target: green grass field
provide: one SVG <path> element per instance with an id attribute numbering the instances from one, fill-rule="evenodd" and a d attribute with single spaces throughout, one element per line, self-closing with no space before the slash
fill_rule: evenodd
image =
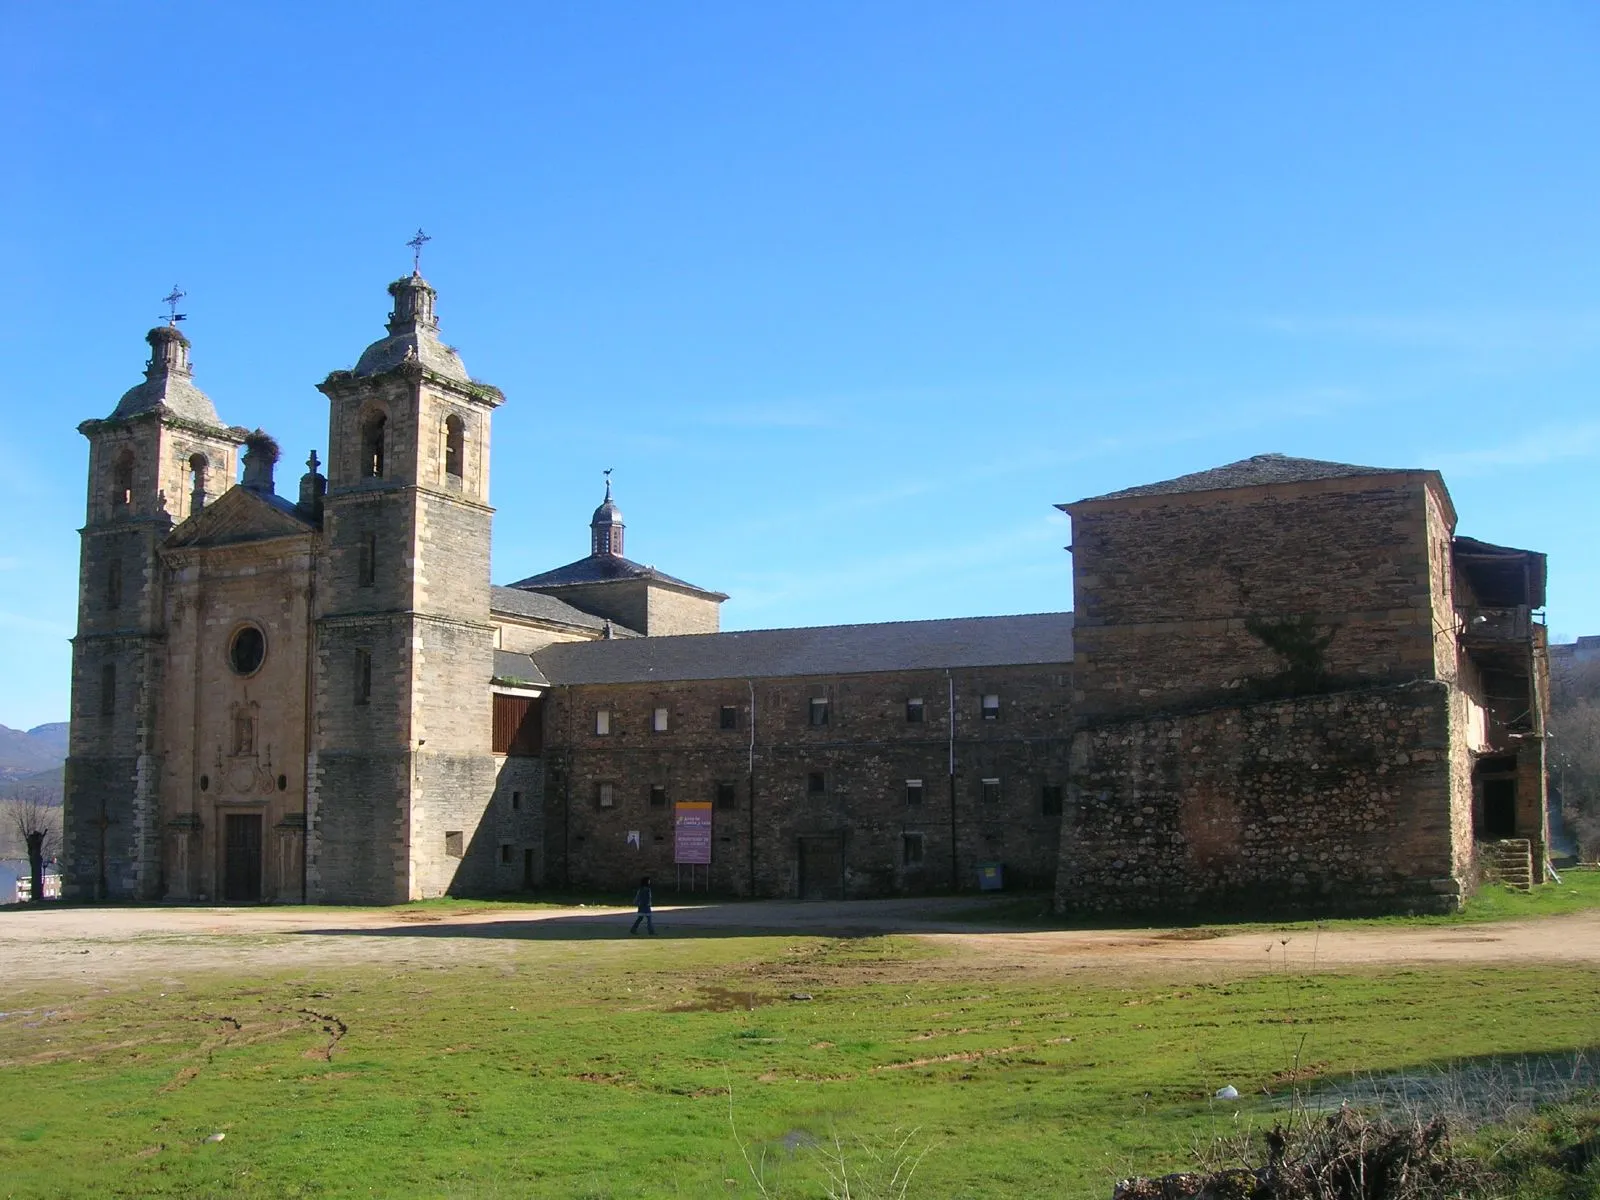
<path id="1" fill-rule="evenodd" d="M 6 999 L 0 1037 L 6 1094 L 0 1113 L 0 1196 L 491 1196 L 520 1197 L 823 1196 L 834 1138 L 862 1177 L 851 1194 L 869 1196 L 878 1154 L 899 1143 L 920 1157 L 912 1197 L 1109 1196 L 1116 1177 L 1184 1166 L 1196 1141 L 1276 1118 L 1296 1079 L 1384 1072 L 1494 1054 L 1556 1052 L 1600 1043 L 1600 971 L 1460 968 L 1331 974 L 1308 967 L 1198 985 L 1081 971 L 1054 977 L 968 949 L 937 950 L 919 939 L 783 937 L 511 941 L 467 964 L 431 968 L 405 962 L 407 939 L 395 938 L 392 964 L 232 978 L 199 976 L 77 1000 L 49 990 Z M 1210 1099 L 1226 1083 L 1244 1094 L 1238 1105 Z"/>

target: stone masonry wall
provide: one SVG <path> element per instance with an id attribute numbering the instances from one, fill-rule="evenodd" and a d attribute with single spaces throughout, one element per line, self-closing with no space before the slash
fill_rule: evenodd
<path id="1" fill-rule="evenodd" d="M 916 894 L 976 886 L 978 863 L 1000 862 L 1012 886 L 1049 887 L 1054 877 L 1060 816 L 1043 810 L 1044 787 L 1066 788 L 1069 665 L 881 673 L 826 678 L 557 687 L 546 697 L 546 879 L 551 885 L 624 890 L 648 873 L 665 889 L 677 877 L 673 862 L 673 806 L 678 800 L 719 801 L 719 783 L 732 789 L 713 811 L 712 890 L 733 895 L 802 896 L 802 845 L 821 849 L 837 874 L 837 892 L 850 896 Z M 811 700 L 828 701 L 828 724 L 811 724 Z M 660 706 L 669 711 L 667 732 L 651 731 L 651 713 Z M 983 694 L 1002 699 L 997 719 L 982 718 Z M 923 780 L 921 803 L 908 804 L 906 781 Z M 907 700 L 923 700 L 923 721 L 907 721 Z M 598 709 L 610 712 L 611 733 L 595 733 Z M 735 728 L 720 728 L 722 707 L 735 710 Z M 602 808 L 600 784 L 610 784 L 614 805 Z M 651 786 L 663 787 L 662 804 L 651 806 Z M 956 699 L 952 740 L 950 688 Z"/>
<path id="2" fill-rule="evenodd" d="M 1383 487 L 1370 478 L 1091 503 L 1073 509 L 1076 675 L 1078 708 L 1085 717 L 1124 716 L 1259 698 L 1281 680 L 1287 661 L 1249 627 L 1252 622 L 1309 619 L 1316 635 L 1333 634 L 1316 657 L 1318 672 L 1330 684 L 1390 683 L 1435 675 L 1430 613 L 1430 557 L 1424 483 L 1403 480 Z"/>
<path id="3" fill-rule="evenodd" d="M 1074 743 L 1068 814 L 1062 830 L 1057 907 L 1076 913 L 1199 909 L 1330 913 L 1398 910 L 1449 911 L 1458 906 L 1463 881 L 1455 874 L 1449 734 L 1451 694 L 1447 684 L 1422 681 L 1406 685 L 1221 708 L 1179 716 L 1113 722 L 1080 731 Z"/>

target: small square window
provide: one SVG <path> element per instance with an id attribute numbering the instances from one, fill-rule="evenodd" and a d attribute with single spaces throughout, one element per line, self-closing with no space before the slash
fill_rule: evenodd
<path id="1" fill-rule="evenodd" d="M 1044 815 L 1060 815 L 1063 810 L 1063 788 L 1059 785 L 1047 785 L 1042 786 L 1041 793 L 1041 810 Z"/>
<path id="2" fill-rule="evenodd" d="M 719 717 L 719 729 L 724 730 L 734 730 L 738 728 L 738 707 L 731 705 L 720 706 Z"/>
<path id="3" fill-rule="evenodd" d="M 730 782 L 720 782 L 716 784 L 715 803 L 717 808 L 734 808 L 737 803 L 737 792 L 736 785 Z"/>
<path id="4" fill-rule="evenodd" d="M 667 807 L 667 790 L 665 785 L 654 784 L 650 786 L 649 797 L 649 803 L 652 808 Z"/>
<path id="5" fill-rule="evenodd" d="M 904 866 L 922 866 L 924 855 L 924 836 L 920 833 L 907 833 L 902 836 L 902 861 Z"/>
<path id="6" fill-rule="evenodd" d="M 924 701 L 920 698 L 907 699 L 905 718 L 908 723 L 924 723 Z"/>
<path id="7" fill-rule="evenodd" d="M 981 782 L 981 801 L 986 804 L 998 804 L 1001 799 L 1001 782 L 999 778 L 983 778 Z"/>
<path id="8" fill-rule="evenodd" d="M 609 709 L 598 709 L 595 713 L 595 735 L 604 736 L 611 734 L 611 713 Z"/>
<path id="9" fill-rule="evenodd" d="M 463 858 L 464 848 L 464 836 L 462 831 L 446 831 L 445 836 L 445 851 L 448 856 L 456 858 Z"/>
<path id="10" fill-rule="evenodd" d="M 920 806 L 923 801 L 924 788 L 922 779 L 908 779 L 905 783 L 905 793 L 907 806 Z"/>
<path id="11" fill-rule="evenodd" d="M 809 724 L 815 727 L 827 726 L 829 722 L 829 701 L 825 696 L 810 699 L 809 708 Z"/>
<path id="12" fill-rule="evenodd" d="M 807 794 L 814 796 L 826 793 L 826 780 L 824 772 L 809 772 L 807 780 Z"/>
<path id="13" fill-rule="evenodd" d="M 652 719 L 652 730 L 659 733 L 668 731 L 669 725 L 669 709 L 665 707 L 658 707 L 653 710 Z"/>
<path id="14" fill-rule="evenodd" d="M 996 694 L 985 694 L 982 698 L 982 719 L 987 720 L 997 720 L 1000 712 L 1000 697 Z"/>
<path id="15" fill-rule="evenodd" d="M 514 848 L 512 844 L 507 843 L 500 846 L 500 862 L 507 865 L 514 863 Z"/>
<path id="16" fill-rule="evenodd" d="M 614 784 L 609 782 L 602 782 L 597 785 L 597 800 L 600 808 L 613 808 L 615 803 Z"/>

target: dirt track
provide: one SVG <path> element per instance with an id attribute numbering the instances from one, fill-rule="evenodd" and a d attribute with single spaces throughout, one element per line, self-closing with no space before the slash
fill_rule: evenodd
<path id="1" fill-rule="evenodd" d="M 536 942 L 554 946 L 602 941 L 626 944 L 630 914 L 618 909 L 512 909 L 72 908 L 0 912 L 0 995 L 61 983 L 106 987 L 197 972 L 271 970 L 330 965 L 449 965 L 501 960 Z M 1544 919 L 1476 925 L 1441 925 L 1227 933 L 1174 929 L 1023 931 L 971 923 L 972 898 L 808 904 L 777 902 L 660 908 L 656 915 L 664 936 L 726 937 L 810 933 L 848 936 L 900 933 L 926 937 L 973 960 L 1055 974 L 1096 967 L 1206 977 L 1269 969 L 1441 963 L 1600 964 L 1600 911 Z"/>

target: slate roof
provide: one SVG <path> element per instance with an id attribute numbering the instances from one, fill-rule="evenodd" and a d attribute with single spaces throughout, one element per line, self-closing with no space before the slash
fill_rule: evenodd
<path id="1" fill-rule="evenodd" d="M 726 594 L 701 588 L 651 567 L 642 565 L 617 555 L 592 554 L 587 557 L 543 573 L 517 581 L 510 586 L 517 589 L 539 589 L 637 579 L 651 580 L 722 600 L 728 599 Z"/>
<path id="2" fill-rule="evenodd" d="M 593 630 L 602 630 L 606 624 L 605 619 L 580 609 L 557 598 L 546 594 L 509 587 L 491 586 L 490 611 Z M 617 636 L 634 637 L 639 636 L 634 631 L 613 622 L 613 631 Z"/>
<path id="3" fill-rule="evenodd" d="M 238 484 L 173 528 L 162 544 L 171 549 L 225 545 L 307 534 L 318 528 L 317 522 L 308 517 L 296 504 L 275 494 Z"/>
<path id="4" fill-rule="evenodd" d="M 549 682 L 529 655 L 501 650 L 494 650 L 494 679 L 509 683 L 521 683 L 541 687 L 548 686 Z"/>
<path id="5" fill-rule="evenodd" d="M 1365 466 L 1287 456 L 1277 453 L 1260 455 L 1204 471 L 1087 498 L 1077 503 L 1106 500 L 1229 489 L 1283 483 L 1304 482 L 1336 478 L 1406 474 L 1415 474 L 1413 470 Z"/>
<path id="6" fill-rule="evenodd" d="M 1072 661 L 1072 613 L 1035 614 L 682 635 L 550 645 L 534 653 L 534 661 L 554 685 L 659 681 L 831 675 L 956 667 L 1065 663 Z"/>

